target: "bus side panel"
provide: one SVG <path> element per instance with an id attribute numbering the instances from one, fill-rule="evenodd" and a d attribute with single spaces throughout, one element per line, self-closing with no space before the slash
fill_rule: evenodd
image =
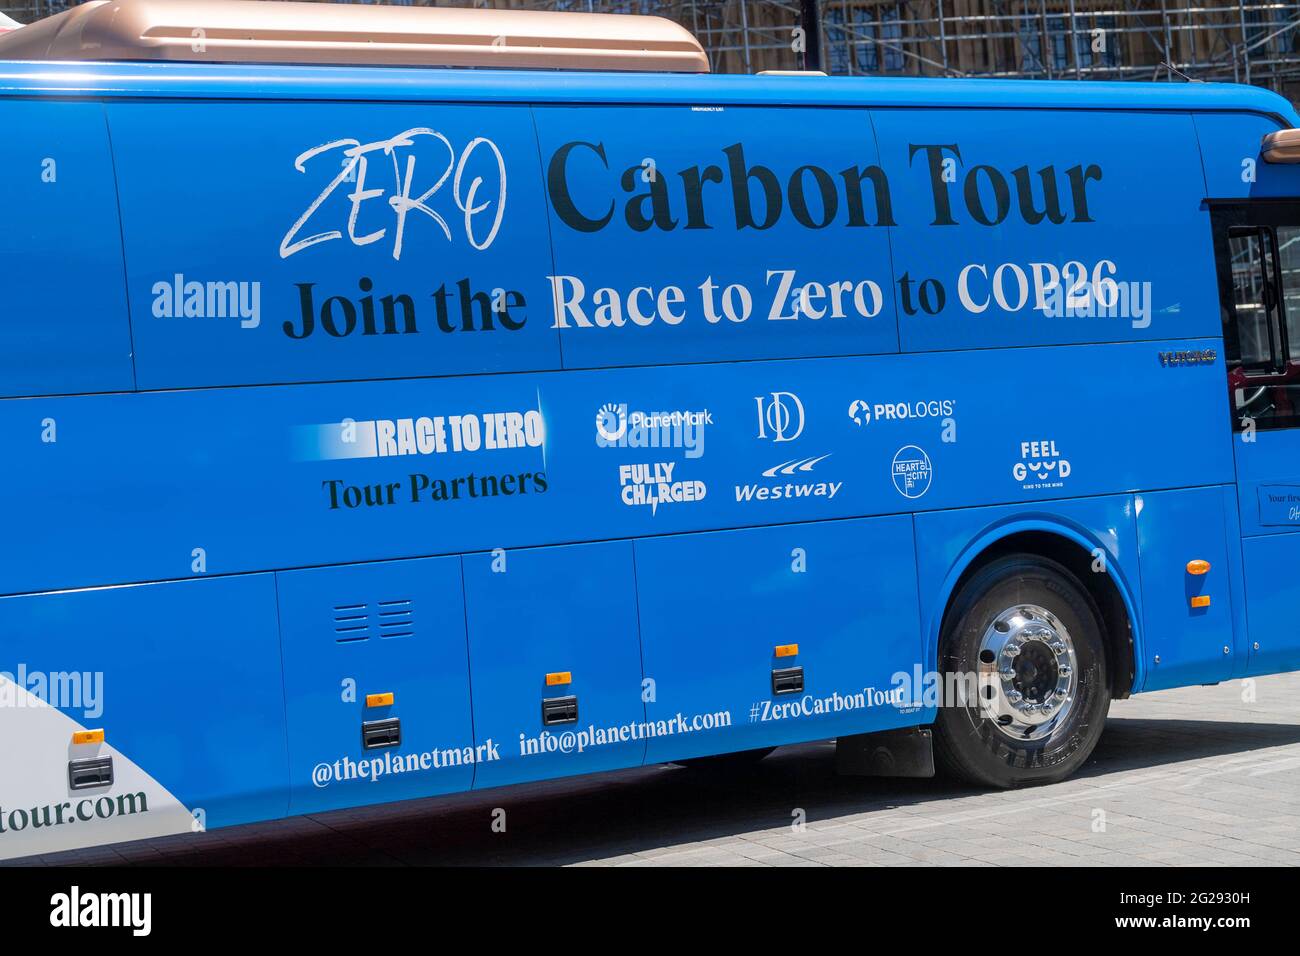
<path id="1" fill-rule="evenodd" d="M 1300 532 L 1246 538 L 1243 542 L 1251 651 L 1248 674 L 1259 675 L 1300 670 L 1300 576 L 1296 571 L 1300 558 Z"/>
<path id="2" fill-rule="evenodd" d="M 1224 508 L 1226 499 L 1221 488 L 1203 488 L 1145 493 L 1135 496 L 1142 582 L 1147 678 L 1141 689 L 1147 691 L 1196 684 L 1214 683 L 1230 678 L 1236 661 Z M 1208 573 L 1192 574 L 1189 565 L 1192 561 L 1208 561 Z"/>
<path id="3" fill-rule="evenodd" d="M 292 813 L 302 813 L 468 790 L 479 755 L 473 746 L 460 558 L 449 557 L 301 570 L 277 573 L 284 655 L 284 687 L 288 726 Z"/>
<path id="4" fill-rule="evenodd" d="M 1282 128 L 1276 119 L 1256 114 L 1240 113 L 1202 113 L 1194 115 L 1206 183 L 1206 196 L 1211 199 L 1248 199 L 1289 198 L 1297 196 L 1297 171 L 1290 164 L 1275 164 L 1264 162 L 1260 155 L 1260 145 L 1263 137 Z"/>
<path id="5" fill-rule="evenodd" d="M 1244 672 L 1255 676 L 1300 668 L 1300 622 L 1296 570 L 1300 563 L 1300 432 L 1297 428 L 1261 429 L 1248 435 L 1234 436 L 1242 553 L 1245 582 L 1248 641 Z M 1212 113 L 1195 115 L 1209 198 L 1223 200 L 1293 199 L 1300 194 L 1300 169 L 1291 164 L 1269 164 L 1258 156 L 1261 138 L 1280 129 L 1275 118 L 1252 114 Z M 1292 359 L 1300 355 L 1293 331 L 1290 343 Z M 1285 305 L 1294 329 L 1293 301 Z M 1282 248 L 1284 263 L 1290 253 Z"/>
<path id="6" fill-rule="evenodd" d="M 548 317 L 550 257 L 535 137 L 529 110 L 516 106 L 237 102 L 115 102 L 108 106 L 120 190 L 139 387 L 156 388 L 446 375 L 559 367 L 558 342 Z"/>
<path id="7" fill-rule="evenodd" d="M 20 101 L 7 98 L 0 100 L 0 129 L 4 129 L 4 149 L 0 153 L 0 180 L 6 184 L 0 242 L 0 276 L 4 290 L 4 307 L 0 311 L 0 396 L 127 390 L 134 386 L 130 334 L 124 298 L 120 229 L 103 106 L 87 102 Z"/>
<path id="8" fill-rule="evenodd" d="M 1249 442 L 1237 438 L 1234 442 L 1240 501 L 1240 517 L 1243 534 L 1250 536 L 1285 534 L 1300 529 L 1300 428 L 1256 431 Z"/>
<path id="9" fill-rule="evenodd" d="M 919 587 L 926 643 L 926 671 L 934 670 L 943 615 L 961 572 L 988 546 L 1014 533 L 1030 531 L 1048 531 L 1073 541 L 1086 552 L 1102 551 L 1107 571 L 1125 597 L 1137 622 L 1141 621 L 1139 556 L 1133 500 L 1130 496 L 1111 496 L 1056 501 L 1033 507 L 1021 505 L 956 510 L 916 515 Z M 1140 625 L 1134 629 L 1139 646 L 1137 687 L 1141 686 L 1142 661 Z"/>
<path id="10" fill-rule="evenodd" d="M 0 598 L 0 764 L 8 769 L 0 778 L 0 857 L 25 855 L 230 825 L 281 816 L 286 812 L 284 713 L 274 580 L 271 574 Z M 70 785 L 70 762 L 112 757 L 113 783 L 74 790 Z M 83 730 L 103 730 L 103 743 L 77 743 L 72 734 Z"/>
<path id="11" fill-rule="evenodd" d="M 229 573 L 664 534 L 1231 482 L 1232 462 L 1228 436 L 1206 440 L 1204 422 L 1222 415 L 1222 365 L 1162 368 L 1161 342 L 1046 349 L 957 351 L 931 354 L 312 385 L 289 388 L 183 390 L 121 396 L 83 396 L 0 403 L 0 434 L 13 466 L 0 475 L 0 497 L 47 506 L 15 510 L 13 544 L 0 545 L 0 577 L 14 592 L 192 576 L 193 548 L 205 548 L 208 573 Z M 1013 386 L 1025 397 L 1008 413 L 1007 393 L 987 387 L 991 377 L 1040 373 L 1052 380 Z M 58 443 L 39 442 L 33 412 L 58 420 Z M 1168 407 L 1181 410 L 1153 427 L 1147 412 Z"/>
<path id="12" fill-rule="evenodd" d="M 899 277 L 900 338 L 906 351 L 1205 337 L 1221 335 L 1207 216 L 1198 203 L 1204 188 L 1193 124 L 1187 113 L 972 110 L 873 110 L 882 164 L 889 175 L 899 225 L 891 231 L 895 275 Z M 1098 313 L 1098 301 L 1115 311 Z"/>
<path id="13" fill-rule="evenodd" d="M 869 113 L 862 109 L 619 105 L 534 107 L 548 193 L 564 363 L 567 368 L 893 352 L 898 349 L 886 224 L 890 221 Z"/>
<path id="14" fill-rule="evenodd" d="M 475 737 L 478 743 L 494 745 L 500 758 L 477 766 L 475 788 L 641 765 L 646 749 L 639 729 L 646 716 L 641 697 L 642 665 L 638 630 L 632 542 L 619 542 L 465 555 L 464 561 Z M 577 711 L 573 721 L 563 709 L 571 703 Z"/>
<path id="15" fill-rule="evenodd" d="M 1246 585 L 1250 657 L 1248 667 L 1251 674 L 1275 673 L 1300 667 L 1300 619 L 1294 602 L 1296 570 L 1300 565 L 1300 454 L 1300 429 L 1259 430 L 1250 442 L 1238 440 L 1233 443 L 1237 463 L 1239 506 Z"/>
<path id="16" fill-rule="evenodd" d="M 655 695 L 647 704 L 647 718 L 658 734 L 648 742 L 646 761 L 653 763 L 920 724 L 932 719 L 913 703 L 913 696 L 895 691 L 897 673 L 911 674 L 921 659 L 911 518 L 901 516 L 653 538 L 635 542 L 645 673 Z M 794 679 L 796 667 L 802 688 L 777 694 L 778 682 Z"/>

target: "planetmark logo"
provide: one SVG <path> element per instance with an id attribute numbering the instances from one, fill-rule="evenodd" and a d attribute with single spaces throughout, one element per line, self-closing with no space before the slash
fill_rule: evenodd
<path id="1" fill-rule="evenodd" d="M 602 447 L 616 446 L 626 435 L 628 423 L 627 409 L 626 405 L 605 404 L 598 412 L 596 416 L 597 444 Z"/>
<path id="2" fill-rule="evenodd" d="M 626 404 L 607 403 L 598 410 L 595 421 L 597 446 L 604 448 L 684 448 L 686 459 L 700 458 L 704 452 L 704 434 L 706 426 L 713 425 L 710 410 L 685 410 L 649 412 L 639 411 L 629 412 Z"/>

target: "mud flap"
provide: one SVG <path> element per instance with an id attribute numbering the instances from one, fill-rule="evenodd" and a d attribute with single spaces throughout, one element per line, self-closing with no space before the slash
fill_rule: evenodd
<path id="1" fill-rule="evenodd" d="M 836 744 L 836 770 L 840 775 L 927 778 L 935 776 L 931 729 L 922 727 L 913 727 L 838 738 Z"/>

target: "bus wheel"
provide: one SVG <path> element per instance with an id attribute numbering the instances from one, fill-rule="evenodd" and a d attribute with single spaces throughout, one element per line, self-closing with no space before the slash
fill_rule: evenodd
<path id="1" fill-rule="evenodd" d="M 1110 700 L 1101 618 L 1091 597 L 1067 569 L 1053 561 L 1028 554 L 1014 554 L 997 559 L 973 575 L 961 589 L 947 615 L 939 649 L 945 699 L 939 711 L 934 734 L 937 763 L 947 771 L 976 784 L 1002 788 L 1057 782 L 1072 774 L 1090 755 L 1102 730 Z"/>

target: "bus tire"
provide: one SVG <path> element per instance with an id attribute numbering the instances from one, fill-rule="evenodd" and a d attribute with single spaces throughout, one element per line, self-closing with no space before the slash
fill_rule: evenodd
<path id="1" fill-rule="evenodd" d="M 947 772 L 981 786 L 1008 788 L 1057 782 L 1075 772 L 1090 755 L 1102 731 L 1110 700 L 1102 619 L 1089 593 L 1063 565 L 1032 554 L 1011 554 L 990 562 L 963 585 L 947 613 L 938 651 L 945 695 L 934 727 L 936 763 Z"/>

